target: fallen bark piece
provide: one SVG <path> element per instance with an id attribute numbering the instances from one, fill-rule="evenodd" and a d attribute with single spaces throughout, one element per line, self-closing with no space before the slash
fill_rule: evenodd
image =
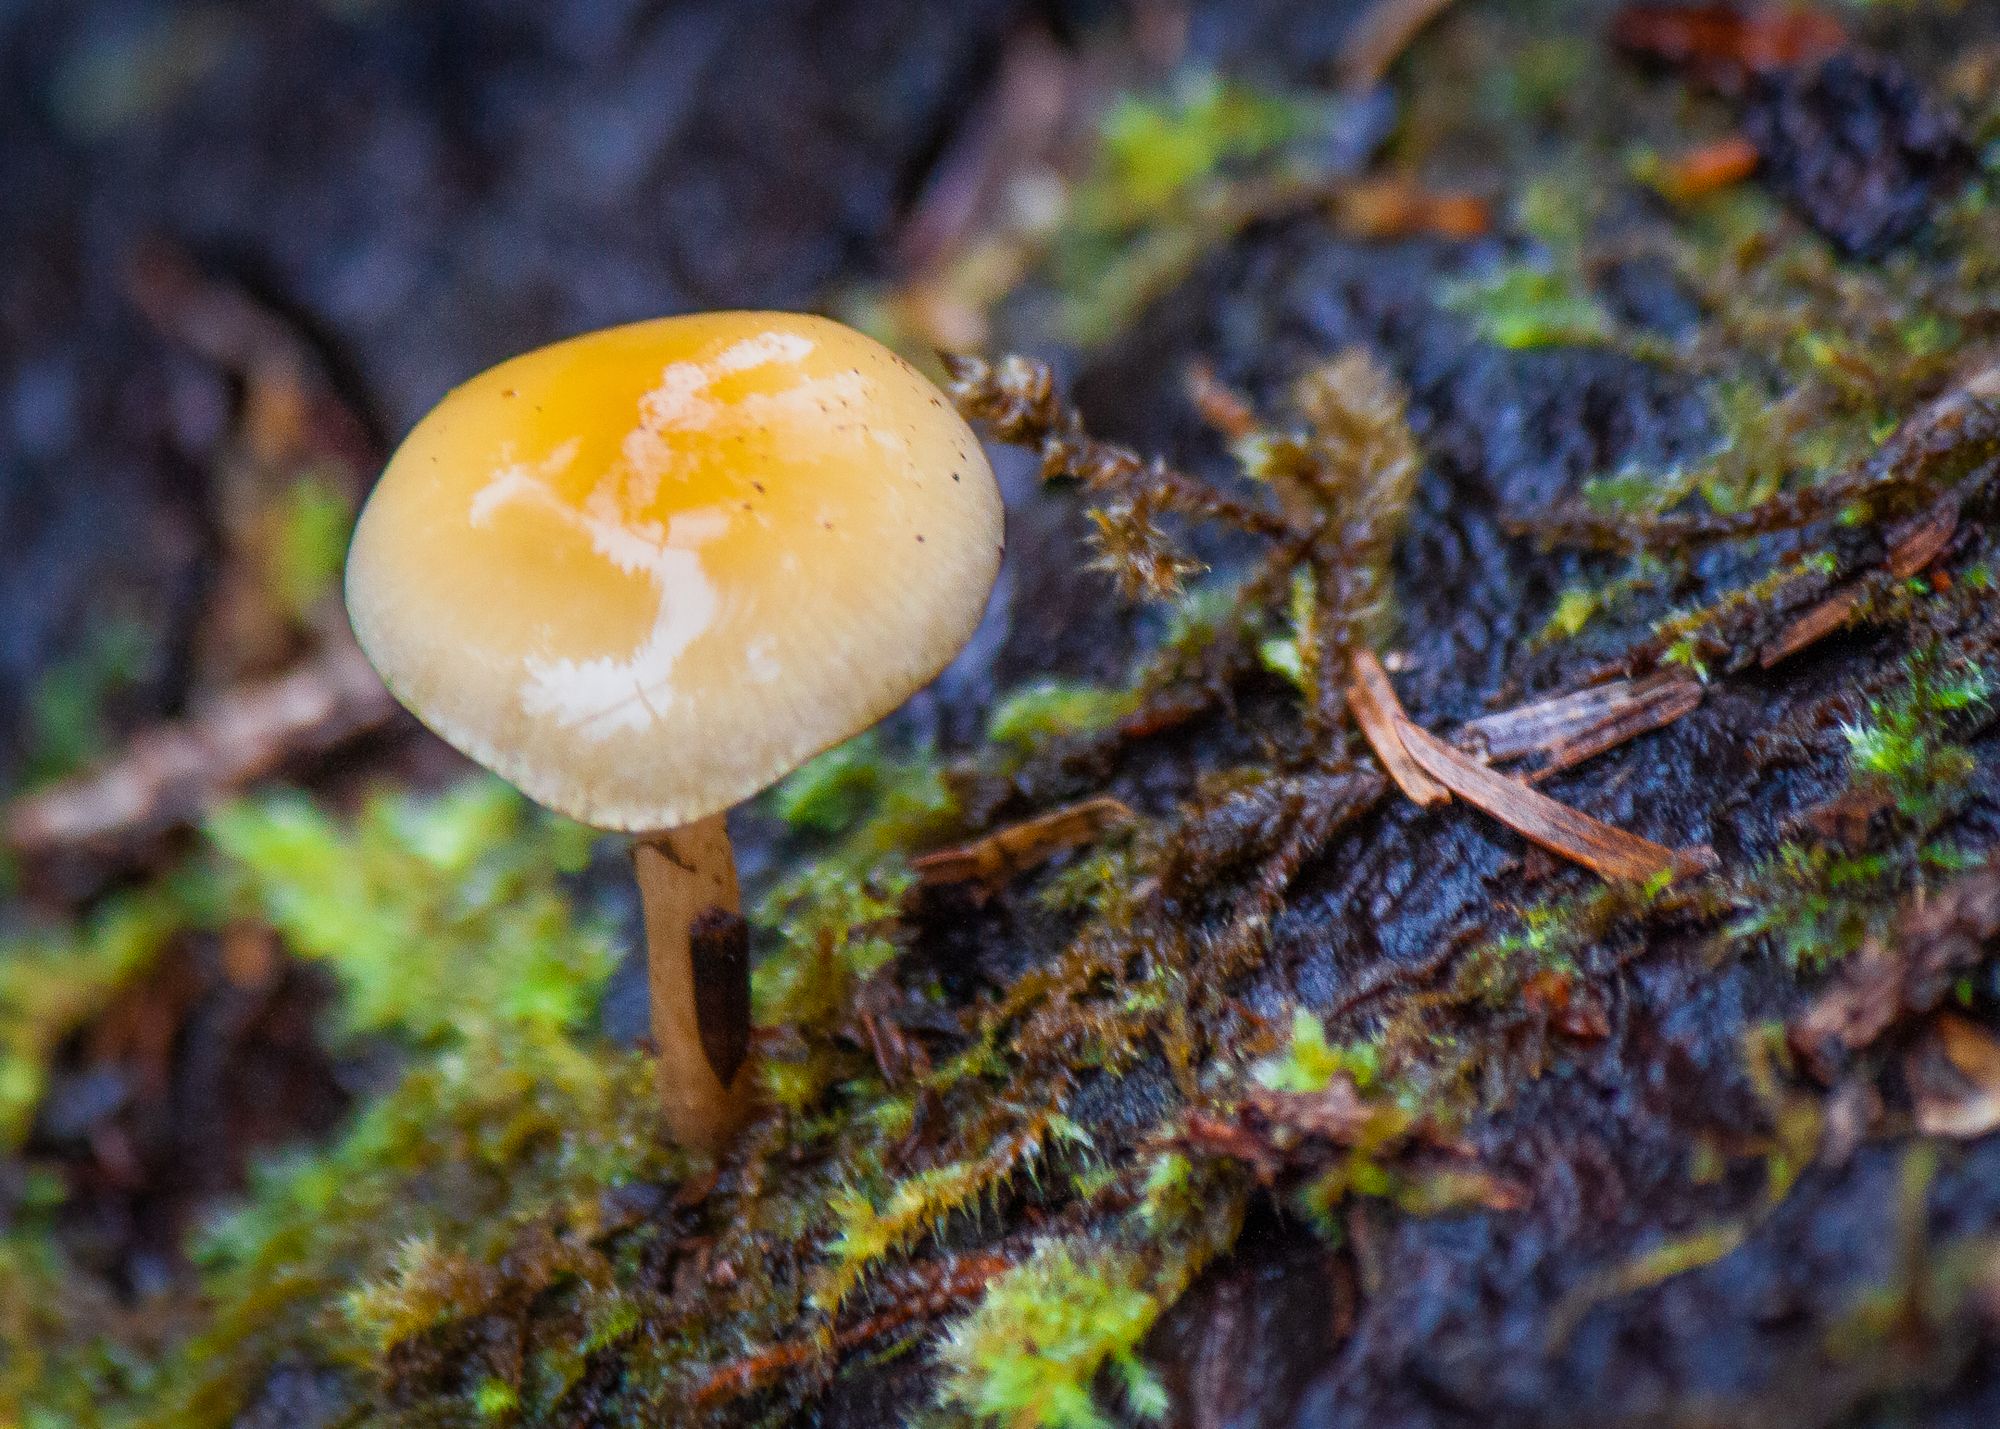
<path id="1" fill-rule="evenodd" d="M 1491 762 L 1503 763 L 1539 754 L 1546 758 L 1534 777 L 1542 777 L 1571 767 L 1652 730 L 1671 724 L 1700 705 L 1704 693 L 1700 682 L 1679 673 L 1662 672 L 1636 680 L 1619 680 L 1506 710 L 1468 722 L 1453 736 L 1452 743 Z"/>
<path id="2" fill-rule="evenodd" d="M 1437 780 L 1463 799 L 1542 847 L 1582 865 L 1608 879 L 1644 882 L 1666 872 L 1680 874 L 1704 871 L 1714 866 L 1714 853 L 1705 847 L 1673 850 L 1604 823 L 1543 794 L 1522 781 L 1503 775 L 1406 720 L 1399 725 L 1402 741 L 1412 758 Z"/>
<path id="3" fill-rule="evenodd" d="M 17 800 L 5 813 L 5 842 L 17 853 L 31 857 L 69 849 L 113 847 L 150 838 L 198 820 L 225 798 L 296 757 L 325 752 L 387 721 L 396 706 L 358 649 L 344 641 L 327 653 L 272 681 L 231 691 L 194 718 L 141 733 L 108 767 Z"/>
<path id="4" fill-rule="evenodd" d="M 1834 982 L 1789 1028 L 1789 1042 L 1823 1082 L 1834 1081 L 1840 1054 L 1869 1047 L 1900 1021 L 1927 1013 L 1939 1006 L 1959 976 L 1979 963 L 2000 931 L 2000 860 L 1992 860 L 1923 900 L 1908 905 L 1888 938 L 1872 938 L 1841 966 Z"/>
<path id="5" fill-rule="evenodd" d="M 1798 616 L 1759 651 L 1758 661 L 1761 668 L 1769 669 L 1846 626 L 1860 610 L 1864 602 L 1864 593 L 1851 587 L 1836 592 Z"/>
<path id="6" fill-rule="evenodd" d="M 1130 808 L 1114 797 L 1100 795 L 1000 829 L 970 843 L 932 852 L 913 859 L 910 866 L 922 884 L 929 886 L 956 883 L 976 883 L 992 892 L 1065 850 L 1091 843 L 1111 828 L 1129 822 L 1134 816 Z"/>
<path id="7" fill-rule="evenodd" d="M 1434 807 L 1450 801 L 1450 791 L 1423 771 L 1408 754 L 1398 731 L 1398 725 L 1407 719 L 1381 661 L 1365 646 L 1354 653 L 1347 697 L 1361 731 L 1388 774 L 1405 796 L 1421 807 Z"/>

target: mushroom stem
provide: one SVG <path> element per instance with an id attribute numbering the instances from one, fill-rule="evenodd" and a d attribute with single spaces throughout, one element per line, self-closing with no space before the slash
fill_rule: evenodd
<path id="1" fill-rule="evenodd" d="M 669 1128 L 675 1140 L 693 1149 L 714 1153 L 726 1144 L 747 1117 L 751 1076 L 749 1061 L 750 1007 L 747 926 L 742 918 L 734 857 L 723 815 L 718 814 L 674 830 L 639 836 L 632 849 L 648 940 L 652 1032 L 657 1047 L 660 1096 Z"/>

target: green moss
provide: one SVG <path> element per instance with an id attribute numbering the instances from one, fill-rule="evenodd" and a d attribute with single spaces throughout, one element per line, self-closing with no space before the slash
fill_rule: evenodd
<path id="1" fill-rule="evenodd" d="M 1097 731 L 1115 723 L 1134 708 L 1134 693 L 1082 682 L 1041 677 L 1016 688 L 996 704 L 988 720 L 986 735 L 990 743 L 1028 750 L 1054 738 Z"/>
<path id="2" fill-rule="evenodd" d="M 1159 1314 L 1158 1302 L 1135 1283 L 1139 1275 L 1131 1263 L 1107 1251 L 1083 1257 L 1059 1241 L 1041 1246 L 1030 1259 L 1001 1277 L 988 1290 L 977 1311 L 954 1324 L 939 1352 L 948 1372 L 942 1397 L 982 1422 L 1008 1426 L 1041 1426 L 1045 1429 L 1108 1429 L 1115 1422 L 1098 1407 L 1092 1387 L 1102 1369 L 1118 1383 L 1126 1409 L 1138 1418 L 1157 1419 L 1166 1411 L 1165 1392 L 1156 1375 L 1137 1357 L 1136 1348 Z"/>
<path id="3" fill-rule="evenodd" d="M 343 484 L 328 474 L 310 471 L 290 483 L 271 512 L 273 536 L 269 548 L 267 579 L 278 607 L 301 621 L 337 589 L 355 516 L 353 504 Z"/>
<path id="4" fill-rule="evenodd" d="M 46 1085 L 47 1068 L 61 1041 L 103 1007 L 120 988 L 150 966 L 183 931 L 213 919 L 214 890 L 203 877 L 191 873 L 148 889 L 114 898 L 78 928 L 57 928 L 15 936 L 0 944 L 0 1148 L 14 1148 L 26 1133 Z"/>
<path id="5" fill-rule="evenodd" d="M 1907 821 L 1927 830 L 1957 806 L 1975 766 L 1971 751 L 1948 738 L 1949 725 L 1957 716 L 1986 705 L 1992 684 L 1985 671 L 1969 666 L 1948 667 L 1935 651 L 1920 651 L 1908 664 L 1909 681 L 1889 698 L 1871 702 L 1868 717 L 1842 726 L 1855 776 L 1882 789 Z"/>
<path id="6" fill-rule="evenodd" d="M 1329 1041 L 1324 1023 L 1307 1009 L 1295 1009 L 1288 1042 L 1281 1052 L 1256 1064 L 1252 1074 L 1264 1087 L 1283 1092 L 1307 1094 L 1324 1092 L 1338 1076 L 1350 1079 L 1358 1089 L 1366 1090 L 1374 1084 L 1380 1072 L 1379 1048 L 1365 1043 L 1336 1046 Z"/>
<path id="7" fill-rule="evenodd" d="M 1756 907 L 1730 928 L 1733 938 L 1769 937 L 1782 957 L 1799 969 L 1814 970 L 1850 955 L 1878 924 L 1893 896 L 1898 871 L 1895 861 L 1883 853 L 1851 855 L 1821 846 L 1787 842 L 1749 874 L 1746 883 L 1758 890 Z"/>
<path id="8" fill-rule="evenodd" d="M 1069 1118 L 1047 1112 L 978 1155 L 916 1172 L 895 1181 L 874 1200 L 857 1190 L 842 1190 L 828 1199 L 836 1230 L 827 1248 L 830 1260 L 819 1276 L 811 1298 L 816 1307 L 831 1311 L 839 1306 L 870 1271 L 893 1252 L 906 1249 L 920 1237 L 936 1233 L 948 1217 L 999 1191 L 1015 1174 L 1032 1173 L 1052 1144 L 1089 1145 L 1088 1136 Z"/>
<path id="9" fill-rule="evenodd" d="M 1665 583 L 1666 569 L 1662 563 L 1647 554 L 1634 559 L 1629 572 L 1600 582 L 1570 586 L 1561 592 L 1551 613 L 1535 640 L 1536 646 L 1545 646 L 1561 640 L 1574 638 L 1600 617 L 1619 614 L 1641 593 L 1658 588 Z"/>
<path id="10" fill-rule="evenodd" d="M 44 672 L 29 695 L 22 734 L 21 785 L 26 788 L 74 775 L 103 757 L 110 747 L 110 731 L 105 710 L 107 703 L 132 686 L 143 674 L 153 635 L 135 620 L 111 619 L 93 627 L 76 652 Z"/>
<path id="11" fill-rule="evenodd" d="M 572 1045 L 541 1028 L 511 1029 L 417 1062 L 330 1147 L 281 1159 L 260 1171 L 247 1204 L 202 1236 L 195 1249 L 216 1317 L 168 1365 L 167 1411 L 148 1423 L 195 1426 L 225 1420 L 267 1367 L 295 1345 L 308 1343 L 368 1381 L 384 1372 L 386 1351 L 478 1314 L 506 1282 L 495 1271 L 504 1256 L 541 1240 L 541 1256 L 511 1265 L 512 1289 L 586 1271 L 610 1278 L 593 1238 L 603 1219 L 604 1189 L 669 1171 L 679 1163 L 658 1137 L 649 1064 L 643 1056 Z"/>
<path id="12" fill-rule="evenodd" d="M 1099 342 L 1115 334 L 1145 300 L 1160 291 L 1239 221 L 1244 204 L 1231 176 L 1253 170 L 1265 175 L 1311 169 L 1315 136 L 1324 136 L 1337 120 L 1337 106 L 1307 93 L 1269 90 L 1209 73 L 1189 72 L 1162 93 L 1128 95 L 1111 104 L 1101 122 L 1097 144 L 1049 241 L 1048 273 L 1060 307 L 1058 325 L 1080 342 Z"/>
<path id="13" fill-rule="evenodd" d="M 1310 699 L 1316 690 L 1316 667 L 1318 643 L 1315 628 L 1317 598 L 1316 583 L 1311 570 L 1302 567 L 1292 573 L 1286 612 L 1286 632 L 1264 638 L 1257 646 L 1258 659 L 1264 668 L 1293 684 L 1305 696 Z"/>
<path id="14" fill-rule="evenodd" d="M 1174 88 L 1159 96 L 1128 95 L 1114 103 L 1102 118 L 1096 159 L 1077 195 L 1077 221 L 1090 228 L 1133 228 L 1167 213 L 1197 185 L 1215 174 L 1224 164 L 1261 156 L 1298 133 L 1305 123 L 1297 101 L 1210 73 L 1185 75 Z"/>
<path id="15" fill-rule="evenodd" d="M 1474 320 L 1481 338 L 1502 348 L 1525 349 L 1548 346 L 1603 343 L 1615 333 L 1613 319 L 1593 294 L 1574 276 L 1544 262 L 1519 261 L 1502 264 L 1478 278 L 1448 286 L 1441 295 L 1442 305 Z"/>
<path id="16" fill-rule="evenodd" d="M 212 819 L 209 835 L 224 856 L 241 906 L 275 926 L 295 953 L 323 962 L 342 985 L 337 1033 L 347 1036 L 388 1032 L 424 1045 L 449 1045 L 513 1029 L 555 1032 L 580 1026 L 594 1011 L 596 992 L 618 957 L 606 930 L 575 927 L 554 875 L 582 867 L 595 834 L 542 812 L 500 781 L 478 778 L 435 800 L 372 799 L 351 827 L 341 825 L 299 796 L 281 795 L 229 808 Z"/>

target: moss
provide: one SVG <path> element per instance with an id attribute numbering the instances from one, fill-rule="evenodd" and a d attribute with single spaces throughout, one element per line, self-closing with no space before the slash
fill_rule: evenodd
<path id="1" fill-rule="evenodd" d="M 309 471 L 290 482 L 269 513 L 271 529 L 265 578 L 278 608 L 302 622 L 337 589 L 355 516 L 353 501 L 342 482 L 327 474 Z"/>
<path id="2" fill-rule="evenodd" d="M 1520 261 L 1501 264 L 1479 278 L 1448 287 L 1440 297 L 1444 306 L 1472 319 L 1483 339 L 1503 348 L 1518 349 L 1605 342 L 1613 335 L 1614 323 L 1603 305 L 1573 276 L 1544 262 Z"/>
<path id="3" fill-rule="evenodd" d="M 1539 647 L 1578 636 L 1597 619 L 1621 613 L 1641 593 L 1658 588 L 1664 583 L 1665 567 L 1654 558 L 1643 555 L 1636 558 L 1629 573 L 1607 580 L 1567 587 L 1560 594 L 1535 642 Z"/>
<path id="4" fill-rule="evenodd" d="M 1329 1041 L 1324 1023 L 1309 1011 L 1301 1007 L 1295 1010 L 1288 1042 L 1282 1052 L 1262 1061 L 1252 1070 L 1256 1080 L 1265 1087 L 1282 1092 L 1311 1094 L 1325 1091 L 1336 1077 L 1346 1077 L 1364 1091 L 1374 1084 L 1380 1072 L 1379 1048 L 1364 1043 L 1336 1046 Z"/>
<path id="5" fill-rule="evenodd" d="M 325 963 L 343 987 L 337 1031 L 343 1037 L 387 1032 L 424 1045 L 451 1045 L 508 1030 L 555 1032 L 580 1026 L 594 1011 L 595 995 L 618 958 L 605 928 L 575 928 L 553 876 L 582 868 L 595 834 L 539 811 L 499 780 L 478 778 L 433 801 L 377 797 L 349 829 L 297 796 L 283 795 L 226 809 L 209 826 L 244 910 L 270 922 L 296 954 Z"/>
<path id="6" fill-rule="evenodd" d="M 779 818 L 796 830 L 827 836 L 839 835 L 829 856 L 850 868 L 934 832 L 948 823 L 955 809 L 955 799 L 942 780 L 942 765 L 934 751 L 920 748 L 898 753 L 889 749 L 878 731 L 870 730 L 824 753 L 783 780 L 766 799 Z"/>
<path id="7" fill-rule="evenodd" d="M 511 1290 L 587 1270 L 609 1280 L 609 1268 L 593 1240 L 603 1225 L 605 1189 L 672 1170 L 677 1162 L 656 1136 L 650 1069 L 642 1055 L 580 1048 L 539 1029 L 507 1032 L 416 1063 L 331 1146 L 275 1162 L 259 1173 L 250 1202 L 201 1238 L 196 1249 L 206 1291 L 218 1308 L 213 1321 L 169 1362 L 167 1408 L 148 1423 L 202 1425 L 228 1418 L 262 1370 L 295 1345 L 314 1342 L 324 1359 L 346 1363 L 367 1382 L 385 1371 L 392 1350 L 479 1313 L 505 1283 L 494 1271 L 503 1258 L 545 1239 L 542 1255 L 510 1265 Z M 544 1399 L 567 1386 L 543 1386 Z"/>
<path id="8" fill-rule="evenodd" d="M 1970 751 L 1947 736 L 1952 721 L 1968 711 L 1986 706 L 1992 683 L 1983 670 L 1968 666 L 1949 667 L 1935 650 L 1924 650 L 1909 660 L 1907 683 L 1888 698 L 1871 702 L 1867 717 L 1842 726 L 1855 777 L 1881 789 L 1904 818 L 1917 827 L 1929 829 L 1957 807 L 1976 764 Z"/>
<path id="9" fill-rule="evenodd" d="M 1136 701 L 1132 691 L 1109 689 L 1099 685 L 1053 678 L 1031 679 L 996 703 L 988 719 L 986 737 L 991 743 L 1026 751 L 1055 738 L 1093 732 L 1109 726 L 1131 711 Z"/>
<path id="10" fill-rule="evenodd" d="M 25 1136 L 45 1087 L 48 1067 L 61 1041 L 104 1007 L 114 993 L 147 968 L 186 930 L 212 920 L 215 906 L 214 888 L 199 872 L 191 872 L 151 888 L 120 896 L 100 908 L 81 926 L 16 935 L 0 945 L 0 1147 L 16 1147 Z"/>
<path id="11" fill-rule="evenodd" d="M 1745 879 L 1758 890 L 1757 906 L 1730 929 L 1735 938 L 1771 938 L 1779 954 L 1796 968 L 1817 970 L 1856 951 L 1865 937 L 1878 926 L 1897 882 L 1895 863 L 1884 853 L 1849 855 L 1821 846 L 1787 841 Z"/>
<path id="12" fill-rule="evenodd" d="M 1093 154 L 1078 181 L 1050 246 L 1049 277 L 1061 300 L 1058 326 L 1079 342 L 1094 343 L 1114 336 L 1147 298 L 1163 289 L 1239 221 L 1240 196 L 1231 188 L 1230 174 L 1254 167 L 1270 172 L 1291 145 L 1303 156 L 1335 120 L 1337 109 L 1307 93 L 1268 90 L 1208 73 L 1189 72 L 1162 93 L 1127 95 L 1107 109 Z"/>
<path id="13" fill-rule="evenodd" d="M 1155 1299 L 1138 1286 L 1133 1265 L 1104 1251 L 1081 1260 L 1068 1244 L 1058 1242 L 1041 1246 L 1030 1259 L 994 1283 L 975 1312 L 954 1324 L 939 1351 L 949 1371 L 941 1395 L 979 1420 L 1000 1425 L 1036 1425 L 1054 1429 L 1108 1429 L 1115 1422 L 1098 1407 L 1092 1388 L 1101 1370 L 1108 1370 L 1117 1382 L 1127 1411 L 1140 1418 L 1157 1419 L 1166 1411 L 1165 1392 L 1156 1375 L 1137 1357 L 1136 1349 L 1160 1311 Z"/>
<path id="14" fill-rule="evenodd" d="M 870 730 L 822 753 L 785 778 L 766 797 L 773 814 L 793 829 L 822 834 L 836 833 L 856 821 L 873 804 L 892 777 L 878 732 Z"/>
<path id="15" fill-rule="evenodd" d="M 143 675 L 152 636 L 140 623 L 129 619 L 113 619 L 93 627 L 77 651 L 45 672 L 36 683 L 27 701 L 18 778 L 23 787 L 35 786 L 76 774 L 102 757 L 109 750 L 111 733 L 106 706 Z"/>
<path id="16" fill-rule="evenodd" d="M 1305 124 L 1297 101 L 1212 74 L 1191 73 L 1162 95 L 1127 95 L 1111 105 L 1101 122 L 1097 155 L 1076 197 L 1076 221 L 1086 229 L 1130 229 L 1158 219 L 1186 199 L 1192 189 L 1230 163 L 1258 157 L 1298 134 Z"/>

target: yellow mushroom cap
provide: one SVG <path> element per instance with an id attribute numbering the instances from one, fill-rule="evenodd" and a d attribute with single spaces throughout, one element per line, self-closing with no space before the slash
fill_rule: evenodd
<path id="1" fill-rule="evenodd" d="M 735 311 L 648 321 L 571 339 L 510 360 L 455 389 L 415 428 L 391 460 L 360 516 L 348 562 L 346 599 L 357 638 L 393 693 L 439 735 L 549 807 L 601 828 L 671 829 L 727 808 L 890 711 L 937 674 L 972 634 L 998 572 L 1003 511 L 989 465 L 971 431 L 921 373 L 875 341 L 824 318 Z"/>

